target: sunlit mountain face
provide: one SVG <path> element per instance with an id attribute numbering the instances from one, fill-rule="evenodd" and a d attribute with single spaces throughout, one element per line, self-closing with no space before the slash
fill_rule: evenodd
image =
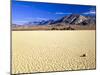
<path id="1" fill-rule="evenodd" d="M 74 18 L 73 17 L 77 19 L 79 18 L 77 16 L 75 17 L 74 15 L 80 15 L 85 17 L 86 19 L 88 16 L 89 22 L 91 19 L 95 21 L 96 13 L 96 7 L 94 6 L 82 5 L 78 5 L 64 4 L 48 3 L 38 2 L 34 2 L 20 1 L 12 0 L 12 24 L 23 25 L 35 25 L 33 24 L 38 25 L 43 25 L 41 24 L 45 25 L 49 23 L 50 25 L 50 23 L 54 23 L 60 19 L 61 19 L 66 16 L 70 16 L 72 15 L 74 16 L 70 18 Z M 73 20 L 71 19 L 68 19 L 65 21 L 69 20 Z"/>

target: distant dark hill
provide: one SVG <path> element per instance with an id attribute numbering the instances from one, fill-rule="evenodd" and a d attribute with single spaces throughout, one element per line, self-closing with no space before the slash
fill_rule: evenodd
<path id="1" fill-rule="evenodd" d="M 39 25 L 47 25 L 55 23 L 54 22 L 54 20 L 46 20 L 48 21 L 43 20 L 41 21 L 35 21 L 26 23 L 23 25 L 27 25 L 31 26 L 34 25 L 32 26 Z"/>

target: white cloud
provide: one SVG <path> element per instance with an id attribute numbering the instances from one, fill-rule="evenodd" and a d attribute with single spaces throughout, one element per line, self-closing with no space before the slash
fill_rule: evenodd
<path id="1" fill-rule="evenodd" d="M 91 10 L 87 12 L 82 13 L 85 14 L 96 14 L 96 11 L 95 10 Z"/>
<path id="2" fill-rule="evenodd" d="M 93 11 L 91 12 L 86 12 L 82 14 L 93 14 L 97 13 Z"/>
<path id="3" fill-rule="evenodd" d="M 26 18 L 23 20 L 30 21 L 36 21 L 47 20 L 47 18 L 39 17 L 34 17 L 36 18 L 28 17 L 30 18 Z"/>
<path id="4" fill-rule="evenodd" d="M 19 20 L 21 21 L 14 21 L 17 22 L 24 23 L 28 21 L 23 21 Z"/>
<path id="5" fill-rule="evenodd" d="M 61 12 L 57 12 L 54 14 L 73 14 L 71 13 L 67 13 Z"/>
<path id="6" fill-rule="evenodd" d="M 40 20 L 47 20 L 47 18 L 43 18 L 39 17 L 41 18 L 37 17 L 39 18 L 35 18 L 33 19 Z"/>
<path id="7" fill-rule="evenodd" d="M 12 24 L 17 24 L 21 25 L 27 22 L 28 21 L 22 20 L 16 20 L 18 21 L 13 21 Z"/>
<path id="8" fill-rule="evenodd" d="M 41 17 L 38 17 L 34 18 L 26 18 L 26 20 L 31 21 L 38 21 L 47 20 L 49 19 Z"/>

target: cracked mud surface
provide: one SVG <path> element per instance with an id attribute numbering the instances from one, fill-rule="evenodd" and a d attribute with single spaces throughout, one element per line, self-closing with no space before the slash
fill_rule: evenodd
<path id="1" fill-rule="evenodd" d="M 12 74 L 27 73 L 41 72 L 56 71 L 72 70 L 87 69 L 94 69 L 95 67 L 95 30 L 84 30 L 82 31 L 12 31 Z M 86 55 L 85 57 L 79 57 L 83 54 L 87 54 Z"/>

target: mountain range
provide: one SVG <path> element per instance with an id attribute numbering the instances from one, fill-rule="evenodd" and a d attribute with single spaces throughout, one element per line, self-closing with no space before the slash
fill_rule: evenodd
<path id="1" fill-rule="evenodd" d="M 38 26 L 45 25 L 52 25 L 50 26 L 55 25 L 95 25 L 96 23 L 96 17 L 94 16 L 87 16 L 76 14 L 70 14 L 72 15 L 68 15 L 56 20 L 46 20 L 38 21 L 34 21 L 28 22 L 22 25 L 12 24 L 13 26 L 11 27 L 25 26 L 37 26 L 40 25 Z"/>

